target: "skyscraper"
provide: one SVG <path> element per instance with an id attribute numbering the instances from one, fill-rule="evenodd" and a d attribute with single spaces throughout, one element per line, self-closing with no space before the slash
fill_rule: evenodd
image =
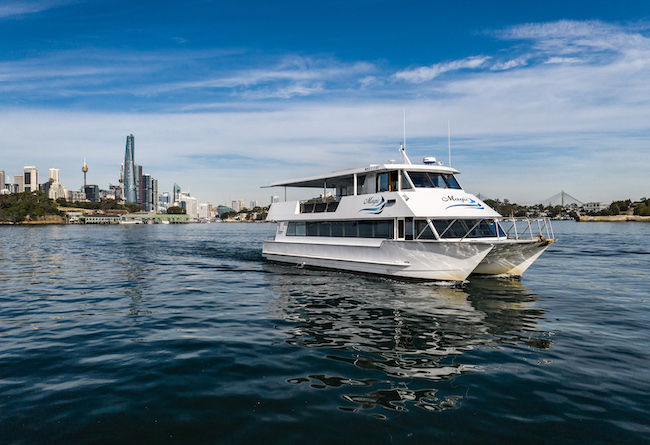
<path id="1" fill-rule="evenodd" d="M 172 195 L 172 199 L 171 204 L 176 206 L 175 202 L 176 203 L 180 202 L 180 197 L 181 189 L 179 185 L 175 183 L 174 183 Z"/>
<path id="2" fill-rule="evenodd" d="M 59 183 L 60 181 L 60 169 L 54 168 L 50 168 L 49 171 L 49 180 L 53 182 L 54 183 Z"/>
<path id="3" fill-rule="evenodd" d="M 38 176 L 38 171 L 36 167 L 32 166 L 25 166 L 23 171 L 24 179 L 23 185 L 24 187 L 24 191 L 39 191 Z"/>
<path id="4" fill-rule="evenodd" d="M 134 137 L 132 134 L 127 136 L 126 145 L 124 167 L 124 176 L 123 181 L 125 202 L 130 203 L 137 203 L 135 171 L 134 152 Z"/>

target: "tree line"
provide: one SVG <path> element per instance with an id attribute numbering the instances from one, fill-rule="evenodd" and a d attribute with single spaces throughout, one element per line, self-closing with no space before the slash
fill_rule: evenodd
<path id="1" fill-rule="evenodd" d="M 56 202 L 50 199 L 45 193 L 38 191 L 26 191 L 26 192 L 3 195 L 0 195 L 0 222 L 7 222 L 16 223 L 25 221 L 27 217 L 36 218 L 48 215 L 61 215 Z"/>

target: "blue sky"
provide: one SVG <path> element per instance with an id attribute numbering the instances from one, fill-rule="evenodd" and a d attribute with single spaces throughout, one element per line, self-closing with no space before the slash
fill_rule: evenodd
<path id="1" fill-rule="evenodd" d="M 371 1 L 217 1 L 3 0 L 0 4 L 0 167 L 10 178 L 26 165 L 37 165 L 44 182 L 49 168 L 60 168 L 63 185 L 74 190 L 83 184 L 82 163 L 87 159 L 89 181 L 104 188 L 117 183 L 127 134 L 135 134 L 137 163 L 159 180 L 160 191 L 171 191 L 174 181 L 202 202 L 225 203 L 240 198 L 268 203 L 272 190 L 259 188 L 270 182 L 398 158 L 405 109 L 408 154 L 414 161 L 432 155 L 447 162 L 447 121 L 452 129 L 452 165 L 462 171 L 460 182 L 470 192 L 524 203 L 538 202 L 564 190 L 584 202 L 639 198 L 650 195 L 650 4 L 644 0 L 595 1 Z"/>

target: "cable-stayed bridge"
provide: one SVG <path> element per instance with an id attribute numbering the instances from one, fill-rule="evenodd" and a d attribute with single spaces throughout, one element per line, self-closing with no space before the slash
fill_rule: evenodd
<path id="1" fill-rule="evenodd" d="M 528 205 L 541 204 L 545 206 L 549 206 L 554 207 L 559 205 L 560 206 L 565 207 L 574 205 L 578 206 L 582 206 L 584 203 L 567 193 L 562 191 L 548 198 L 541 201 L 525 203 L 516 203 L 522 205 Z M 492 198 L 485 196 L 480 193 L 476 196 L 480 199 L 484 201 Z"/>
<path id="2" fill-rule="evenodd" d="M 546 199 L 540 203 L 546 206 L 551 206 L 553 207 L 559 205 L 563 207 L 569 206 L 574 204 L 581 207 L 584 203 L 575 198 L 567 193 L 562 191 Z"/>

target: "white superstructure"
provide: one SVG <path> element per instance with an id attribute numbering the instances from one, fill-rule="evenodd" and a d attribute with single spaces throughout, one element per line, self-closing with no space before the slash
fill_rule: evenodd
<path id="1" fill-rule="evenodd" d="M 301 187 L 321 189 L 320 197 L 314 199 L 272 203 L 267 220 L 278 222 L 275 237 L 264 242 L 262 255 L 269 260 L 306 266 L 338 269 L 418 280 L 464 281 L 471 273 L 520 276 L 554 240 L 549 220 L 505 219 L 475 196 L 465 192 L 456 180 L 457 170 L 444 166 L 433 158 L 424 158 L 424 164 L 412 165 L 402 149 L 403 163 L 377 164 L 334 172 L 329 174 L 273 183 L 276 187 Z"/>

